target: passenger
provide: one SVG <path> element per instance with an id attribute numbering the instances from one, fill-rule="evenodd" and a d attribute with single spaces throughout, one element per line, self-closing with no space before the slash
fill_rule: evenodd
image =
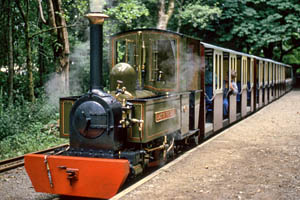
<path id="1" fill-rule="evenodd" d="M 223 118 L 227 118 L 228 114 L 228 94 L 229 90 L 228 87 L 229 89 L 228 83 L 228 79 L 224 79 L 224 83 L 223 86 L 224 84 L 223 97 Z"/>
<path id="2" fill-rule="evenodd" d="M 235 81 L 236 76 L 237 76 L 235 71 L 232 71 L 231 74 L 231 80 L 230 87 L 230 91 L 232 91 L 232 94 L 236 95 L 237 93 L 238 95 L 238 89 L 237 85 Z"/>
<path id="3" fill-rule="evenodd" d="M 223 103 L 223 112 L 224 116 L 227 116 L 229 111 L 229 109 L 228 111 L 229 105 L 228 98 L 231 94 L 236 95 L 238 94 L 238 89 L 237 85 L 235 81 L 236 76 L 236 72 L 234 71 L 232 71 L 231 74 L 231 81 L 229 85 L 229 89 L 228 93 L 226 89 L 224 92 Z"/>

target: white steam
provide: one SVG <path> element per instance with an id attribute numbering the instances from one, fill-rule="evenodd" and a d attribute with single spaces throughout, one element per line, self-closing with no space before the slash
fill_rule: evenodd
<path id="1" fill-rule="evenodd" d="M 84 81 L 86 77 L 89 77 L 89 50 L 90 46 L 89 43 L 89 39 L 88 41 L 77 44 L 72 51 L 69 58 L 70 62 L 69 81 L 69 89 L 66 88 L 65 79 L 65 75 L 62 73 L 56 73 L 58 72 L 52 73 L 49 77 L 49 79 L 45 85 L 45 89 L 48 101 L 47 103 L 54 106 L 58 108 L 59 104 L 59 97 L 65 97 L 74 95 L 78 95 L 82 94 L 87 91 L 85 87 Z M 87 37 L 89 36 L 89 30 L 86 31 Z"/>
<path id="2" fill-rule="evenodd" d="M 45 88 L 46 94 L 48 98 L 48 104 L 53 105 L 56 107 L 58 107 L 59 99 L 58 101 L 59 97 L 60 97 L 68 95 L 68 93 L 65 88 L 65 80 L 64 75 L 56 73 L 52 73 L 49 78 L 49 79 L 45 85 Z"/>

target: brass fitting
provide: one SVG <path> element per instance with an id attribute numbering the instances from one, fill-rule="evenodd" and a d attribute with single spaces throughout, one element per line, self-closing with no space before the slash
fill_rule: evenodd
<path id="1" fill-rule="evenodd" d="M 130 120 L 134 123 L 138 123 L 139 127 L 139 131 L 141 132 L 142 131 L 142 127 L 144 122 L 143 120 L 134 119 L 134 118 Z"/>
<path id="2" fill-rule="evenodd" d="M 88 13 L 88 14 L 84 16 L 87 18 L 88 18 L 91 24 L 103 24 L 105 19 L 110 17 L 106 15 L 101 13 Z"/>

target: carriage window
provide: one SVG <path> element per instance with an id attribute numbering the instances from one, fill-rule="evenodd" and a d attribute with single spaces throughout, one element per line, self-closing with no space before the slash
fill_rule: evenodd
<path id="1" fill-rule="evenodd" d="M 273 69 L 273 82 L 276 83 L 276 64 L 274 64 Z"/>
<path id="2" fill-rule="evenodd" d="M 153 59 L 153 63 L 152 76 L 156 81 L 160 81 L 173 82 L 175 81 L 174 76 L 175 76 L 176 62 L 176 44 L 175 40 L 155 40 L 152 45 Z"/>
<path id="3" fill-rule="evenodd" d="M 213 73 L 214 77 L 213 79 L 214 81 L 214 89 L 217 90 L 218 88 L 218 82 L 219 82 L 217 78 L 218 76 L 218 57 L 219 56 L 215 55 L 214 64 L 214 75 Z"/>
<path id="4" fill-rule="evenodd" d="M 290 79 L 292 76 L 291 68 L 286 67 L 285 70 L 285 77 L 286 79 Z"/>
<path id="5" fill-rule="evenodd" d="M 263 79 L 263 63 L 261 60 L 259 63 L 259 85 L 262 85 Z"/>
<path id="6" fill-rule="evenodd" d="M 276 65 L 275 68 L 275 78 L 277 84 L 278 78 L 278 65 Z"/>
<path id="7" fill-rule="evenodd" d="M 236 58 L 237 60 L 236 56 L 231 56 L 231 72 L 235 71 L 237 74 Z M 234 81 L 237 82 L 237 76 Z M 231 81 L 231 77 L 230 75 L 230 79 Z"/>
<path id="8" fill-rule="evenodd" d="M 264 72 L 264 76 L 265 84 L 268 84 L 268 64 L 269 63 L 265 62 Z"/>
<path id="9" fill-rule="evenodd" d="M 126 40 L 120 40 L 116 42 L 116 64 L 121 63 L 119 62 L 124 62 L 129 64 L 134 67 L 136 62 L 135 63 L 136 46 L 134 40 L 124 39 Z"/>
<path id="10" fill-rule="evenodd" d="M 219 80 L 218 84 L 219 82 L 218 89 L 222 89 L 223 82 L 222 79 L 223 72 L 222 69 L 223 69 L 222 64 L 223 64 L 222 55 L 219 55 L 219 69 L 218 71 L 219 73 L 218 81 Z"/>
<path id="11" fill-rule="evenodd" d="M 276 65 L 276 69 L 275 74 L 276 83 L 278 83 L 278 73 L 279 67 L 280 66 Z"/>
<path id="12" fill-rule="evenodd" d="M 253 77 L 254 71 L 254 61 L 252 58 L 250 62 L 251 63 L 250 66 L 250 79 L 251 87 L 253 84 L 254 75 Z"/>
<path id="13" fill-rule="evenodd" d="M 223 63 L 223 59 L 222 52 L 214 51 L 214 75 L 213 73 L 214 79 L 214 89 L 217 90 L 222 90 L 223 86 L 223 76 L 222 78 L 223 71 L 223 67 L 222 69 Z"/>
<path id="14" fill-rule="evenodd" d="M 244 88 L 247 84 L 247 59 L 248 58 L 244 57 L 242 59 L 242 69 L 243 67 L 242 71 L 243 75 L 243 80 L 242 81 Z"/>
<path id="15" fill-rule="evenodd" d="M 209 56 L 206 56 L 205 59 L 205 85 L 207 85 L 212 86 L 213 84 L 213 66 L 212 68 L 213 64 L 212 65 L 213 61 L 213 57 Z"/>
<path id="16" fill-rule="evenodd" d="M 269 66 L 269 77 L 270 85 L 273 81 L 272 72 L 272 65 L 274 64 L 270 63 Z"/>

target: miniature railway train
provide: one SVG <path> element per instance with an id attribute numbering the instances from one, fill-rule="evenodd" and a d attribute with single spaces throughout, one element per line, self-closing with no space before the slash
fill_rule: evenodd
<path id="1" fill-rule="evenodd" d="M 137 175 L 143 172 L 145 168 L 162 164 L 180 148 L 192 142 L 197 143 L 205 138 L 254 112 L 282 96 L 291 89 L 292 75 L 290 66 L 276 61 L 259 57 L 204 43 L 197 39 L 178 33 L 155 29 L 147 29 L 135 30 L 120 33 L 111 37 L 110 60 L 110 92 L 105 92 L 102 88 L 101 82 L 102 60 L 102 32 L 103 21 L 107 16 L 97 13 L 87 14 L 91 24 L 91 84 L 89 92 L 79 97 L 66 97 L 60 99 L 60 118 L 61 136 L 70 138 L 70 148 L 59 155 L 38 155 L 30 154 L 25 156 L 25 168 L 36 191 L 56 194 L 107 199 L 115 195 L 121 186 L 128 177 Z M 234 80 L 238 87 L 238 94 L 231 94 L 229 84 Z M 236 77 L 232 80 L 230 74 L 236 71 Z M 223 105 L 227 100 L 227 108 Z"/>

